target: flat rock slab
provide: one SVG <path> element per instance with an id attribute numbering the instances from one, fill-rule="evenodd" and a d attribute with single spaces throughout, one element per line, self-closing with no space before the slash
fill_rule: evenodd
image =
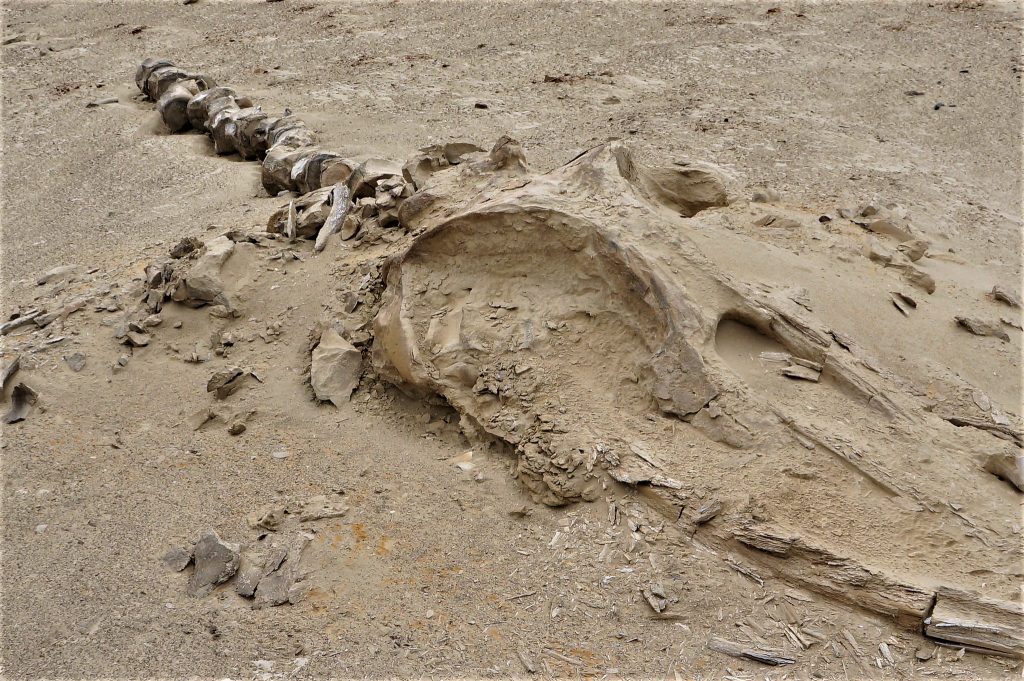
<path id="1" fill-rule="evenodd" d="M 317 495 L 306 500 L 301 504 L 300 517 L 301 522 L 308 522 L 325 519 L 341 517 L 347 513 L 348 507 L 340 501 L 330 501 L 326 495 Z"/>
<path id="2" fill-rule="evenodd" d="M 239 554 L 240 548 L 238 544 L 233 544 L 222 541 L 214 530 L 207 530 L 200 538 L 193 549 L 193 558 L 195 567 L 188 586 L 188 594 L 195 596 L 202 596 L 211 591 L 213 587 L 226 581 L 232 577 L 238 569 L 240 558 Z"/>
<path id="3" fill-rule="evenodd" d="M 358 385 L 362 369 L 362 357 L 360 351 L 331 328 L 322 334 L 319 345 L 312 351 L 311 384 L 318 400 L 331 402 L 337 406 L 349 401 L 352 393 Z"/>
<path id="4" fill-rule="evenodd" d="M 177 572 L 184 570 L 192 561 L 192 551 L 179 546 L 173 546 L 161 557 L 161 561 L 167 568 Z"/>
<path id="5" fill-rule="evenodd" d="M 86 355 L 80 352 L 76 352 L 66 357 L 65 360 L 72 371 L 79 372 L 86 366 Z"/>
<path id="6" fill-rule="evenodd" d="M 1008 333 L 997 323 L 984 320 L 976 317 L 960 316 L 955 316 L 956 324 L 975 335 L 996 337 L 1005 342 L 1009 342 L 1010 339 Z"/>
<path id="7" fill-rule="evenodd" d="M 287 556 L 287 549 L 280 547 L 273 547 L 268 550 L 257 553 L 253 555 L 243 554 L 241 558 L 240 565 L 235 582 L 235 592 L 244 597 L 252 598 L 264 577 L 278 569 Z"/>

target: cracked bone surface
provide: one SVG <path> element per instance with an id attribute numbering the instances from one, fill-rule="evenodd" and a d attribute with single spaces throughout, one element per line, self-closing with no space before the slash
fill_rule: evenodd
<path id="1" fill-rule="evenodd" d="M 395 208 L 404 236 L 391 244 L 383 270 L 385 288 L 373 325 L 372 365 L 381 376 L 415 395 L 441 396 L 462 415 L 466 430 L 504 443 L 515 458 L 514 473 L 537 500 L 553 506 L 597 499 L 620 484 L 637 488 L 678 527 L 709 545 L 738 553 L 786 582 L 884 616 L 942 642 L 1018 657 L 1024 654 L 1018 601 L 1020 547 L 1011 526 L 1013 491 L 973 461 L 975 452 L 998 441 L 980 428 L 963 428 L 933 411 L 907 379 L 880 365 L 846 331 L 829 327 L 787 289 L 747 282 L 716 264 L 691 238 L 706 211 L 730 205 L 735 183 L 727 173 L 708 164 L 647 167 L 618 142 L 598 146 L 545 174 L 533 173 L 516 141 L 503 137 L 488 154 L 467 147 L 451 164 L 439 146 L 403 166 L 416 191 Z M 324 188 L 341 183 L 368 199 L 367 178 L 380 185 L 402 175 L 403 164 L 378 160 L 358 164 L 315 147 L 312 133 L 295 116 L 268 117 L 226 87 L 198 91 L 185 107 L 192 127 L 210 132 L 218 151 L 261 159 L 265 189 L 322 193 L 294 203 L 315 206 L 322 224 L 330 212 Z M 948 503 L 948 481 L 931 476 L 920 461 L 925 450 L 949 455 L 962 482 L 958 498 L 977 518 Z M 170 86 L 188 78 L 166 62 L 139 69 L 144 93 L 184 95 Z M 761 366 L 782 357 L 814 380 L 795 380 Z M 715 496 L 725 502 L 712 523 L 692 514 Z M 319 225 L 290 216 L 287 222 L 312 239 Z M 939 547 L 940 561 L 918 559 L 924 546 Z"/>

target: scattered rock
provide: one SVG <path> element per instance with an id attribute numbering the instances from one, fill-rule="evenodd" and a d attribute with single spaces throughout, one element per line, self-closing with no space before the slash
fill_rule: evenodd
<path id="1" fill-rule="evenodd" d="M 974 335 L 995 337 L 1005 342 L 1009 342 L 1010 338 L 1007 332 L 997 323 L 988 321 L 975 317 L 961 316 L 959 315 L 954 318 L 958 326 L 965 329 Z"/>
<path id="2" fill-rule="evenodd" d="M 86 106 L 88 108 L 96 108 L 104 105 L 118 102 L 119 100 L 116 96 L 109 97 L 103 98 L 89 102 Z"/>
<path id="3" fill-rule="evenodd" d="M 167 568 L 177 572 L 184 570 L 192 561 L 193 555 L 191 551 L 179 546 L 173 546 L 161 557 L 161 561 Z"/>
<path id="4" fill-rule="evenodd" d="M 1017 308 L 1022 307 L 1022 303 L 1019 295 L 1013 292 L 1001 285 L 997 284 L 992 288 L 991 293 L 992 298 L 997 301 L 1002 302 L 1012 307 Z"/>
<path id="5" fill-rule="evenodd" d="M 260 581 L 254 594 L 256 607 L 270 607 L 285 604 L 288 600 L 288 592 L 292 581 L 288 570 L 279 571 L 270 575 L 264 576 Z"/>
<path id="6" fill-rule="evenodd" d="M 60 316 L 60 311 L 39 315 L 33 320 L 37 327 L 44 328 L 53 322 Z"/>
<path id="7" fill-rule="evenodd" d="M 905 221 L 900 221 L 894 218 L 882 218 L 882 219 L 863 221 L 857 221 L 857 223 L 872 233 L 891 237 L 900 242 L 905 242 L 914 239 L 909 226 Z"/>
<path id="8" fill-rule="evenodd" d="M 220 277 L 220 272 L 224 264 L 234 252 L 235 243 L 225 236 L 221 236 L 204 243 L 204 250 L 186 276 L 180 280 L 172 296 L 175 301 L 196 307 L 209 304 L 220 304 L 230 309 L 233 307 L 227 298 L 224 285 Z"/>
<path id="9" fill-rule="evenodd" d="M 750 659 L 771 666 L 776 666 L 793 664 L 795 659 L 784 657 L 780 653 L 763 649 L 750 647 L 716 637 L 711 639 L 708 645 L 712 650 L 729 655 L 733 657 Z"/>
<path id="10" fill-rule="evenodd" d="M 193 551 L 193 558 L 195 567 L 189 583 L 188 594 L 195 596 L 202 596 L 211 591 L 213 587 L 226 581 L 232 577 L 238 569 L 240 558 L 240 545 L 223 542 L 214 530 L 208 530 L 202 534 Z"/>
<path id="11" fill-rule="evenodd" d="M 188 417 L 186 421 L 193 431 L 198 431 L 208 422 L 217 418 L 217 416 L 210 408 L 203 408 Z"/>
<path id="12" fill-rule="evenodd" d="M 884 265 L 889 264 L 893 259 L 893 253 L 888 249 L 881 245 L 878 240 L 872 237 L 868 237 L 865 243 L 864 250 L 864 255 L 874 262 L 878 262 Z"/>
<path id="13" fill-rule="evenodd" d="M 279 568 L 287 556 L 287 550 L 281 547 L 276 546 L 252 556 L 248 553 L 241 555 L 240 565 L 235 582 L 235 592 L 248 599 L 253 597 L 262 579 Z"/>
<path id="14" fill-rule="evenodd" d="M 937 287 L 934 278 L 929 274 L 911 265 L 906 265 L 903 269 L 903 275 L 905 280 L 914 286 L 923 290 L 930 295 L 934 293 Z"/>
<path id="15" fill-rule="evenodd" d="M 357 388 L 362 370 L 362 357 L 360 351 L 332 329 L 328 329 L 322 335 L 319 343 L 312 353 L 311 374 L 311 384 L 317 399 L 321 401 L 329 401 L 338 406 L 349 401 L 352 393 Z"/>
<path id="16" fill-rule="evenodd" d="M 925 255 L 930 244 L 926 241 L 921 239 L 912 239 L 898 245 L 898 250 L 906 256 L 911 262 L 915 262 L 919 260 Z"/>
<path id="17" fill-rule="evenodd" d="M 301 583 L 304 576 L 301 566 L 302 553 L 308 541 L 302 537 L 297 544 L 291 547 L 283 563 L 260 580 L 254 594 L 254 607 L 259 608 L 281 605 L 285 603 L 295 603 L 301 598 L 306 589 L 306 585 Z"/>
<path id="18" fill-rule="evenodd" d="M 452 463 L 461 470 L 467 472 L 474 469 L 476 465 L 472 462 L 473 456 L 473 450 L 468 450 L 450 459 L 451 464 Z"/>
<path id="19" fill-rule="evenodd" d="M 65 360 L 71 370 L 75 372 L 79 372 L 86 366 L 86 355 L 80 352 L 76 352 L 66 357 Z"/>
<path id="20" fill-rule="evenodd" d="M 508 515 L 519 518 L 525 518 L 532 514 L 532 509 L 525 503 L 521 503 L 508 510 Z"/>
<path id="21" fill-rule="evenodd" d="M 144 347 L 148 345 L 152 339 L 151 334 L 129 330 L 121 340 L 122 344 L 132 347 Z"/>
<path id="22" fill-rule="evenodd" d="M 257 529 L 262 528 L 273 532 L 280 529 L 288 513 L 287 507 L 280 505 L 264 508 L 250 513 L 247 517 L 247 521 L 250 527 Z"/>
<path id="23" fill-rule="evenodd" d="M 324 495 L 318 495 L 310 498 L 301 503 L 299 516 L 301 522 L 307 522 L 325 519 L 340 517 L 347 513 L 348 507 L 339 501 L 331 501 Z"/>
<path id="24" fill-rule="evenodd" d="M 791 230 L 800 228 L 801 224 L 797 221 L 789 218 L 783 218 L 778 216 L 766 214 L 754 222 L 754 226 L 765 227 L 769 227 L 777 229 L 787 229 Z"/>
<path id="25" fill-rule="evenodd" d="M 666 595 L 663 586 L 659 583 L 652 583 L 646 588 L 642 588 L 641 593 L 652 609 L 657 613 L 661 613 L 669 606 L 669 600 Z"/>
<path id="26" fill-rule="evenodd" d="M 249 377 L 256 377 L 252 372 L 236 366 L 220 370 L 214 373 L 209 380 L 206 388 L 207 392 L 213 392 L 216 399 L 222 400 L 234 393 L 246 382 Z"/>
<path id="27" fill-rule="evenodd" d="M 352 214 L 348 214 L 343 222 L 340 232 L 340 236 L 343 241 L 349 240 L 355 237 L 359 232 L 361 224 L 358 218 Z"/>
<path id="28" fill-rule="evenodd" d="M 780 196 L 778 192 L 770 189 L 762 189 L 754 192 L 751 198 L 751 201 L 757 203 L 774 203 L 780 201 Z"/>
<path id="29" fill-rule="evenodd" d="M 202 243 L 197 237 L 189 236 L 182 239 L 174 246 L 170 249 L 169 254 L 171 258 L 177 259 L 181 259 L 202 248 Z"/>
<path id="30" fill-rule="evenodd" d="M 38 398 L 37 393 L 31 388 L 24 383 L 20 383 L 14 387 L 11 396 L 12 404 L 8 412 L 3 416 L 3 424 L 12 424 L 24 420 L 29 414 L 36 403 Z"/>
<path id="31" fill-rule="evenodd" d="M 209 306 L 209 313 L 211 317 L 222 319 L 228 319 L 236 316 L 235 311 L 225 305 L 220 304 L 216 305 Z"/>
<path id="32" fill-rule="evenodd" d="M 900 292 L 892 291 L 890 294 L 891 299 L 895 307 L 905 316 L 909 316 L 912 309 L 916 309 L 917 305 L 916 301 L 909 296 Z"/>
<path id="33" fill-rule="evenodd" d="M 237 436 L 240 435 L 246 431 L 246 426 L 243 422 L 239 421 L 234 421 L 228 428 L 228 433 L 233 436 Z"/>
<path id="34" fill-rule="evenodd" d="M 36 284 L 41 286 L 42 285 L 65 278 L 77 271 L 78 267 L 73 265 L 56 267 L 37 277 Z"/>

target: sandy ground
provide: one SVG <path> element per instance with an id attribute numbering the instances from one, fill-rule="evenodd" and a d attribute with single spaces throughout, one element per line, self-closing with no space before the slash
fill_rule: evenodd
<path id="1" fill-rule="evenodd" d="M 996 282 L 1020 289 L 1020 9 L 999 3 L 781 4 L 778 13 L 743 4 L 489 4 L 200 2 L 186 7 L 175 3 L 7 3 L 3 53 L 3 318 L 38 294 L 55 296 L 127 280 L 183 236 L 260 229 L 279 202 L 261 190 L 258 165 L 213 154 L 202 135 L 170 136 L 131 80 L 139 61 L 155 54 L 205 72 L 274 109 L 289 107 L 310 123 L 328 150 L 404 158 L 426 143 L 467 138 L 486 146 L 506 132 L 520 141 L 534 170 L 544 171 L 611 137 L 624 138 L 644 160 L 705 159 L 725 167 L 744 188 L 773 188 L 793 211 L 833 214 L 837 206 L 897 202 L 946 258 L 936 265 L 944 299 L 910 326 L 875 313 L 885 303 L 843 294 L 843 277 L 857 272 L 783 233 L 752 230 L 748 242 L 717 231 L 694 242 L 725 270 L 835 291 L 836 308 L 816 311 L 840 329 L 845 316 L 883 359 L 924 383 L 937 362 L 984 392 L 1012 416 L 1020 414 L 1020 335 L 1009 344 L 929 330 L 973 305 Z M 351 406 L 314 405 L 300 375 L 308 361 L 307 336 L 331 290 L 340 294 L 359 273 L 357 261 L 264 272 L 280 286 L 236 332 L 243 355 L 274 390 L 243 390 L 231 409 L 251 415 L 244 436 L 230 437 L 221 423 L 195 432 L 186 422 L 203 405 L 210 366 L 181 362 L 181 355 L 223 329 L 203 311 L 166 312 L 158 346 L 140 350 L 121 370 L 106 313 L 80 312 L 64 341 L 23 358 L 22 375 L 42 396 L 30 419 L 3 432 L 3 672 L 8 677 L 526 676 L 528 659 L 545 676 L 778 677 L 784 673 L 709 652 L 706 640 L 772 624 L 780 609 L 795 608 L 840 643 L 848 629 L 869 654 L 837 656 L 825 645 L 813 646 L 791 674 L 799 678 L 995 677 L 1014 672 L 1006 661 L 945 651 L 924 664 L 914 657 L 923 639 L 875 618 L 822 600 L 779 597 L 696 545 L 664 539 L 639 562 L 606 562 L 602 547 L 632 540 L 604 501 L 556 509 L 535 505 L 510 476 L 507 452 L 477 452 L 477 469 L 462 473 L 450 460 L 470 447 L 445 407 L 412 400 L 377 382 L 363 382 Z M 212 527 L 231 542 L 259 542 L 245 516 L 275 501 L 340 494 L 350 512 L 317 525 L 315 591 L 297 605 L 255 610 L 228 589 L 198 600 L 185 595 L 185 577 L 161 566 L 160 554 Z M 684 617 L 658 622 L 636 594 L 655 575 L 667 575 Z M 32 278 L 60 264 L 99 269 L 74 283 L 38 288 Z M 877 645 L 890 640 L 899 664 L 877 666 Z M 77 349 L 89 358 L 83 372 L 70 372 L 62 359 Z M 663 523 L 627 494 L 647 529 Z M 747 218 L 731 213 L 708 218 L 714 226 Z M 283 333 L 266 341 L 259 334 L 276 321 Z M 6 337 L 5 365 L 21 340 Z M 86 104 L 110 95 L 120 101 L 90 109 Z"/>

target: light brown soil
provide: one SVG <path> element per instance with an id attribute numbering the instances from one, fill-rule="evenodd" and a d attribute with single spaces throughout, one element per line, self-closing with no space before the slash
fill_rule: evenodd
<path id="1" fill-rule="evenodd" d="M 647 163 L 702 159 L 725 167 L 741 190 L 740 201 L 685 222 L 685 247 L 660 223 L 637 242 L 672 266 L 696 252 L 738 283 L 806 288 L 816 319 L 851 336 L 931 410 L 993 408 L 1019 426 L 1021 335 L 1009 326 L 1010 343 L 969 334 L 952 323 L 957 313 L 1020 321 L 1020 313 L 985 296 L 995 283 L 1021 290 L 1020 8 L 1000 3 L 782 4 L 778 12 L 742 4 L 489 4 L 200 2 L 193 4 L 10 3 L 6 6 L 3 54 L 3 316 L 112 285 L 98 301 L 131 305 L 132 280 L 183 236 L 260 231 L 283 200 L 262 191 L 258 164 L 215 155 L 201 134 L 169 135 L 131 80 L 143 57 L 163 56 L 249 94 L 269 111 L 289 107 L 315 129 L 325 150 L 403 159 L 430 142 L 467 139 L 487 147 L 505 132 L 519 140 L 534 171 L 544 172 L 615 136 Z M 387 249 L 345 250 L 335 241 L 320 257 L 299 246 L 301 262 L 272 261 L 253 248 L 231 276 L 246 290 L 245 316 L 234 321 L 169 304 L 150 346 L 130 351 L 112 338 L 119 314 L 89 305 L 59 328 L 5 335 L 2 365 L 21 353 L 20 379 L 41 396 L 29 419 L 3 429 L 3 675 L 10 677 L 523 677 L 535 672 L 553 677 L 778 678 L 1000 677 L 1020 673 L 1013 660 L 942 649 L 927 662 L 914 657 L 935 645 L 889 620 L 792 586 L 697 534 L 691 540 L 642 490 L 616 485 L 596 500 L 552 509 L 537 503 L 514 477 L 512 448 L 465 438 L 456 413 L 439 398 L 410 398 L 369 372 L 348 406 L 316 405 L 308 386 L 309 340 Z M 943 505 L 941 529 L 915 511 L 891 509 L 879 491 L 831 460 L 778 461 L 774 452 L 734 450 L 702 441 L 694 458 L 690 426 L 644 413 L 644 384 L 627 375 L 659 328 L 623 296 L 602 305 L 586 262 L 561 259 L 532 242 L 530 285 L 509 291 L 501 278 L 522 264 L 485 253 L 463 270 L 449 252 L 424 258 L 457 288 L 482 280 L 480 296 L 526 295 L 545 310 L 603 307 L 576 347 L 558 344 L 539 366 L 565 391 L 550 407 L 586 435 L 598 431 L 639 437 L 657 452 L 687 452 L 672 469 L 734 508 L 766 508 L 837 550 L 931 587 L 956 574 L 960 585 L 1002 600 L 1020 600 L 1020 493 L 980 470 L 978 460 L 1008 443 L 983 433 L 920 421 L 918 449 L 862 415 L 827 373 L 819 384 L 798 384 L 765 371 L 758 353 L 780 349 L 773 340 L 731 320 L 719 325 L 699 352 L 717 356 L 750 398 L 820 417 L 848 436 L 893 447 L 869 453 Z M 201 599 L 185 595 L 186 576 L 163 567 L 159 556 L 210 527 L 231 542 L 259 543 L 246 518 L 258 509 L 319 494 L 340 495 L 349 512 L 311 525 L 312 590 L 296 604 L 255 610 L 228 585 Z M 930 297 L 863 256 L 860 229 L 837 218 L 836 208 L 894 202 L 931 244 L 927 270 L 939 284 Z M 712 652 L 706 644 L 713 637 L 765 641 L 798 659 L 779 671 Z M 262 378 L 220 403 L 204 390 L 212 372 L 232 363 L 252 368 Z M 672 594 L 672 619 L 658 619 L 640 593 L 656 581 Z M 894 288 L 913 292 L 920 305 L 911 318 L 901 316 L 887 297 Z M 825 634 L 806 650 L 793 647 L 783 621 Z M 34 277 L 58 265 L 80 265 L 75 278 L 37 286 Z M 694 272 L 674 272 L 692 294 L 721 295 Z M 182 361 L 196 347 L 211 356 L 224 331 L 236 342 L 206 363 Z M 223 418 L 195 431 L 188 419 L 211 404 Z M 754 225 L 765 213 L 798 221 L 796 229 Z M 761 186 L 782 195 L 769 205 L 746 201 Z M 85 353 L 86 369 L 73 373 L 63 358 Z M 463 472 L 452 460 L 471 448 L 473 468 Z M 236 415 L 248 426 L 240 437 L 226 433 Z M 113 94 L 120 101 L 91 109 L 85 104 Z M 980 520 L 982 540 L 957 518 Z M 432 302 L 425 296 L 417 313 L 429 320 Z"/>

